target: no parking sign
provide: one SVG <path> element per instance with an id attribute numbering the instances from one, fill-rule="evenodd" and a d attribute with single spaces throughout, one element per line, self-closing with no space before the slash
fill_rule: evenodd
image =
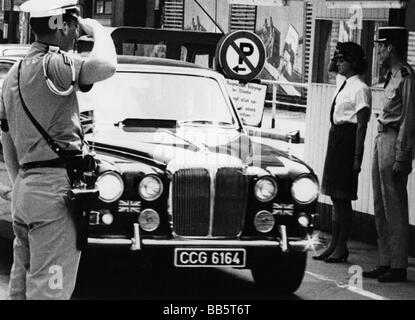
<path id="1" fill-rule="evenodd" d="M 223 37 L 219 43 L 218 43 L 216 55 L 220 66 L 227 77 L 246 82 L 251 80 L 261 73 L 265 64 L 265 60 L 266 56 L 265 51 L 265 47 L 261 39 L 254 33 L 246 31 L 235 31 Z"/>

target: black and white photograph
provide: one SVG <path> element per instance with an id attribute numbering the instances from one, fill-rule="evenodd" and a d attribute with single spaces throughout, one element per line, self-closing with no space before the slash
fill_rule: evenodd
<path id="1" fill-rule="evenodd" d="M 252 318 L 273 310 L 276 301 L 346 301 L 415 300 L 415 19 L 415 0 L 0 0 L 0 303 L 13 300 L 67 300 L 76 301 L 133 300 L 154 319 Z"/>

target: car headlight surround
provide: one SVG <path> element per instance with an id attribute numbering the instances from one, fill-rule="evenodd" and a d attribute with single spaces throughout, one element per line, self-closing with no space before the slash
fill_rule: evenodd
<path id="1" fill-rule="evenodd" d="M 294 200 L 298 203 L 302 205 L 306 205 L 311 203 L 317 199 L 319 194 L 319 185 L 317 180 L 313 176 L 309 175 L 303 175 L 296 178 L 293 183 L 291 187 L 291 194 Z"/>
<path id="2" fill-rule="evenodd" d="M 99 199 L 106 203 L 111 203 L 116 201 L 120 198 L 124 191 L 124 183 L 122 177 L 117 173 L 113 171 L 107 171 L 102 174 L 98 177 L 96 182 L 96 186 L 99 191 Z"/>
<path id="3" fill-rule="evenodd" d="M 255 184 L 254 191 L 254 192 L 256 199 L 262 202 L 268 202 L 274 199 L 278 192 L 278 185 L 276 181 L 273 177 L 269 176 L 260 178 Z"/>
<path id="4" fill-rule="evenodd" d="M 161 180 L 158 176 L 154 175 L 146 175 L 140 182 L 138 188 L 139 195 L 145 200 L 148 201 L 154 201 L 156 200 L 162 195 L 163 191 L 163 184 Z"/>

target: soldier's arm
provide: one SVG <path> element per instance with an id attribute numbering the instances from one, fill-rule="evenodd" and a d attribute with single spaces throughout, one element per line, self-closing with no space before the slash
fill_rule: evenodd
<path id="1" fill-rule="evenodd" d="M 7 118 L 6 109 L 4 103 L 3 96 L 4 95 L 0 94 L 0 118 L 1 140 L 4 160 L 8 173 L 11 182 L 14 184 L 19 168 L 18 158 L 15 146 L 9 132 L 9 128 Z M 2 92 L 5 88 L 5 83 L 3 83 Z"/>
<path id="2" fill-rule="evenodd" d="M 409 162 L 412 160 L 411 156 L 412 148 L 414 147 L 415 135 L 415 80 L 413 75 L 409 74 L 403 74 L 404 77 L 400 87 L 402 96 L 403 111 L 396 147 L 396 162 Z"/>
<path id="3" fill-rule="evenodd" d="M 90 85 L 96 82 L 104 80 L 114 75 L 116 69 L 117 59 L 114 43 L 109 32 L 98 22 L 92 19 L 83 19 L 79 18 L 79 24 L 83 31 L 94 38 L 94 46 L 89 56 L 83 64 L 79 77 L 79 85 Z"/>
<path id="4" fill-rule="evenodd" d="M 19 166 L 17 154 L 15 146 L 13 141 L 9 133 L 10 132 L 4 132 L 3 130 L 2 135 L 2 141 L 4 157 L 5 163 L 8 173 L 10 179 L 12 183 L 13 184 L 14 184 L 17 174 L 19 170 Z"/>

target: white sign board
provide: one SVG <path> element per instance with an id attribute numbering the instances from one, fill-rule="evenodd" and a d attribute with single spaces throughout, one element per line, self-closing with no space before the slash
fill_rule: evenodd
<path id="1" fill-rule="evenodd" d="M 247 5 L 266 6 L 282 6 L 286 5 L 286 2 L 283 0 L 229 0 L 229 3 L 232 4 Z"/>
<path id="2" fill-rule="evenodd" d="M 240 117 L 245 125 L 254 126 L 259 126 L 262 120 L 264 109 L 265 98 L 266 92 L 266 86 L 252 83 L 245 84 L 241 84 L 235 80 L 231 80 L 227 79 L 228 88 L 234 104 L 237 110 Z"/>

